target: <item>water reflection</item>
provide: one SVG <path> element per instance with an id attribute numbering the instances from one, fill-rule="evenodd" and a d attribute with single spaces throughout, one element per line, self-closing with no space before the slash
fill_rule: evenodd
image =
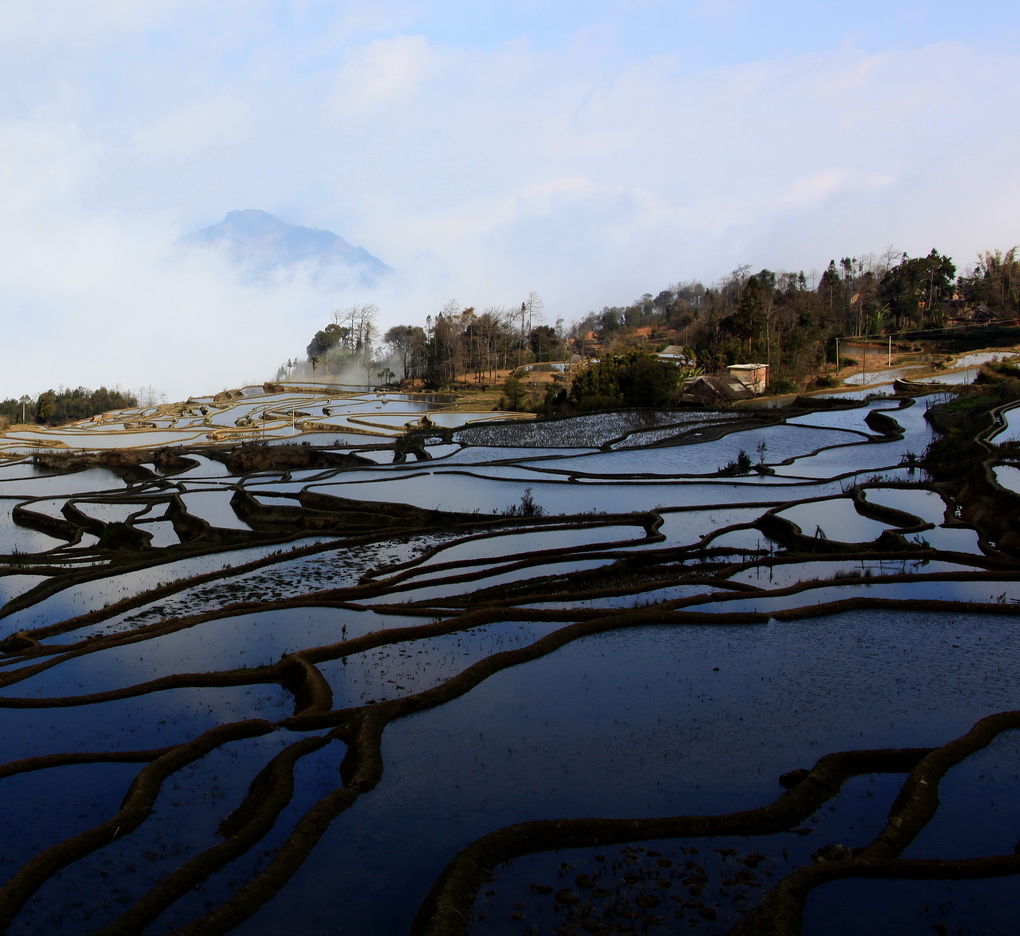
<path id="1" fill-rule="evenodd" d="M 0 717 L 9 763 L 0 770 L 0 787 L 17 806 L 5 822 L 6 931 L 79 934 L 116 923 L 124 932 L 334 930 L 339 916 L 352 932 L 406 932 L 444 864 L 472 841 L 504 825 L 554 817 L 650 817 L 756 809 L 779 796 L 777 777 L 833 751 L 942 745 L 987 714 L 1011 708 L 1020 662 L 1012 627 L 1020 600 L 1015 563 L 983 545 L 911 460 L 931 439 L 923 407 L 888 400 L 770 420 L 733 413 L 602 413 L 569 421 L 475 423 L 481 415 L 440 413 L 441 399 L 312 386 L 189 401 L 190 411 L 135 410 L 116 424 L 65 429 L 49 439 L 84 449 L 123 446 L 125 458 L 110 469 L 85 461 L 38 472 L 26 461 L 0 467 L 2 523 Z M 724 882 L 753 847 L 761 852 L 758 892 L 805 863 L 830 837 L 856 845 L 876 836 L 902 779 L 874 773 L 849 779 L 835 803 L 804 819 L 808 832 L 763 835 L 753 844 L 717 836 L 697 852 L 718 927 L 735 924 L 759 898 Z M 474 933 L 521 932 L 517 912 L 548 930 L 573 923 L 566 905 L 528 885 L 580 888 L 577 875 L 595 873 L 597 850 L 575 849 L 568 857 L 537 854 L 505 867 L 474 905 Z M 997 848 L 985 801 L 1013 795 L 1010 783 L 971 800 L 964 791 L 981 774 L 1012 772 L 1017 752 L 1004 741 L 942 788 L 949 810 L 917 837 L 916 854 L 939 855 L 969 827 L 968 850 L 981 855 Z M 650 844 L 611 859 L 643 868 L 636 881 L 672 893 L 650 873 L 694 860 L 690 842 L 665 841 L 646 870 Z M 847 914 L 843 884 L 808 903 L 816 929 Z M 391 437 L 429 415 L 419 461 L 393 448 Z M 210 442 L 211 434 L 252 461 L 232 469 L 220 447 L 151 452 L 155 446 Z M 264 437 L 324 444 L 290 447 L 282 461 L 259 461 Z M 129 815 L 121 805 L 162 771 L 149 801 Z M 68 857 L 56 872 L 34 857 L 49 847 Z M 613 892 L 628 913 L 641 906 L 623 883 Z M 655 926 L 689 931 L 690 913 Z M 1000 484 L 1017 469 L 998 465 Z"/>

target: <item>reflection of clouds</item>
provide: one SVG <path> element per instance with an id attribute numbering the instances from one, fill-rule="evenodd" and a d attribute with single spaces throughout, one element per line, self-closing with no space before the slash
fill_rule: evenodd
<path id="1" fill-rule="evenodd" d="M 391 594 L 364 600 L 365 605 L 392 603 L 395 598 L 401 601 L 437 602 L 442 599 L 466 595 L 483 588 L 529 581 L 536 577 L 564 575 L 591 570 L 612 564 L 616 560 L 607 558 L 551 561 L 538 565 L 530 565 L 525 568 L 508 571 L 500 571 L 517 559 L 509 558 L 504 561 L 478 567 L 466 567 L 461 570 L 447 570 L 442 573 L 427 571 L 406 581 L 411 587 L 406 590 L 396 590 Z M 448 578 L 474 572 L 486 572 L 484 578 L 467 582 L 457 582 L 445 583 Z"/>
<path id="2" fill-rule="evenodd" d="M 141 750 L 189 741 L 202 732 L 221 724 L 257 717 L 278 718 L 290 699 L 276 685 L 261 685 L 219 688 L 188 688 L 170 689 L 138 697 L 89 705 L 49 708 L 0 709 L 0 728 L 3 732 L 5 757 L 11 761 L 20 757 L 63 752 L 117 750 Z M 4 695 L 18 694 L 6 689 Z"/>
<path id="3" fill-rule="evenodd" d="M 663 523 L 658 531 L 666 537 L 666 546 L 690 546 L 695 544 L 704 536 L 724 527 L 736 524 L 752 522 L 762 515 L 765 508 L 755 507 L 753 508 L 733 508 L 724 510 L 713 508 L 680 512 L 662 512 Z M 649 548 L 660 548 L 656 544 Z"/>
<path id="4" fill-rule="evenodd" d="M 105 503 L 76 500 L 72 503 L 79 511 L 89 517 L 105 523 L 116 522 L 125 523 L 128 518 L 144 509 L 144 505 L 136 502 L 128 503 Z"/>
<path id="5" fill-rule="evenodd" d="M 841 497 L 796 506 L 779 512 L 777 516 L 795 523 L 806 536 L 814 536 L 818 530 L 828 539 L 841 542 L 870 542 L 876 539 L 887 529 L 896 529 L 895 524 L 873 520 L 858 513 L 851 498 Z"/>
<path id="6" fill-rule="evenodd" d="M 14 522 L 12 511 L 17 501 L 0 501 L 0 552 L 16 556 L 16 554 L 35 554 L 66 545 L 66 541 L 57 537 L 51 537 L 43 533 L 27 527 L 21 526 Z M 34 505 L 29 504 L 27 509 L 34 509 Z"/>
<path id="7" fill-rule="evenodd" d="M 5 691 L 7 695 L 30 694 L 34 696 L 84 694 L 128 687 L 172 673 L 210 672 L 277 663 L 283 654 L 311 646 L 336 642 L 350 613 L 327 608 L 301 608 L 264 612 L 220 618 L 149 639 L 142 643 L 104 649 L 70 659 Z"/>
<path id="8" fill-rule="evenodd" d="M 125 486 L 119 476 L 112 471 L 104 468 L 91 468 L 69 474 L 48 473 L 30 477 L 0 481 L 0 490 L 5 496 L 22 497 L 55 497 L 61 495 L 81 494 L 107 492 L 122 492 Z"/>
<path id="9" fill-rule="evenodd" d="M 184 445 L 201 443 L 205 438 L 205 432 L 192 430 L 170 431 L 151 430 L 147 433 L 127 436 L 121 428 L 107 432 L 95 430 L 87 432 L 68 432 L 64 430 L 41 430 L 8 433 L 8 448 L 13 451 L 32 451 L 34 446 L 61 442 L 65 447 L 95 449 L 111 449 L 142 445 L 160 446 L 165 445 Z"/>
<path id="10" fill-rule="evenodd" d="M 945 521 L 946 503 L 937 491 L 921 490 L 903 490 L 887 488 L 878 490 L 869 490 L 864 492 L 867 502 L 892 507 L 917 516 L 924 522 L 930 522 L 939 525 Z"/>
<path id="11" fill-rule="evenodd" d="M 693 610 L 723 614 L 743 612 L 765 614 L 773 614 L 783 610 L 824 604 L 829 602 L 855 598 L 899 600 L 932 600 L 993 603 L 1004 604 L 1020 600 L 1020 587 L 1015 583 L 976 581 L 921 581 L 890 583 L 874 582 L 864 578 L 848 584 L 811 587 L 790 596 L 759 596 L 712 602 L 695 605 Z M 921 568 L 919 572 L 923 574 L 928 570 Z"/>
<path id="12" fill-rule="evenodd" d="M 44 626 L 102 608 L 122 598 L 142 593 L 173 581 L 207 573 L 219 567 L 239 566 L 278 552 L 281 547 L 273 545 L 231 551 L 228 560 L 225 556 L 201 557 L 187 559 L 120 574 L 113 573 L 98 579 L 71 586 L 25 609 L 16 612 L 0 620 L 3 635 L 21 629 Z M 144 606 L 72 633 L 73 637 L 83 637 L 113 629 L 122 629 L 127 621 L 145 613 Z M 198 609 L 186 607 L 188 592 L 157 600 L 154 604 L 170 613 L 176 609 L 178 601 L 184 605 L 182 613 L 190 613 Z M 301 545 L 320 541 L 315 536 L 300 540 Z"/>
<path id="13" fill-rule="evenodd" d="M 379 648 L 321 664 L 319 668 L 327 676 L 336 694 L 334 704 L 338 707 L 362 704 L 370 700 L 381 701 L 424 691 L 440 684 L 461 673 L 475 663 L 496 653 L 526 646 L 556 627 L 528 622 L 501 622 L 496 624 L 448 635 L 442 635 Z"/>
<path id="14" fill-rule="evenodd" d="M 634 474 L 677 465 L 718 464 L 762 440 L 768 461 L 848 439 L 866 411 L 834 414 L 833 425 L 778 426 L 737 433 L 704 445 L 586 455 L 557 449 L 551 461 L 523 461 L 551 450 L 469 447 L 467 454 L 507 460 L 501 465 L 426 462 L 355 470 L 306 470 L 233 478 L 204 457 L 179 485 L 188 507 L 210 519 L 228 510 L 232 486 L 245 482 L 266 503 L 289 503 L 305 487 L 346 497 L 437 505 L 460 511 L 483 505 L 479 521 L 518 501 L 526 487 L 549 513 L 663 508 L 665 543 L 629 546 L 643 535 L 639 525 L 579 520 L 579 529 L 530 528 L 453 545 L 464 530 L 402 535 L 370 545 L 312 536 L 298 541 L 332 546 L 318 554 L 296 558 L 279 544 L 190 559 L 77 585 L 3 621 L 5 627 L 56 621 L 131 595 L 148 599 L 143 606 L 54 640 L 61 643 L 217 609 L 242 601 L 270 601 L 356 585 L 370 572 L 377 581 L 400 564 L 413 570 L 408 591 L 387 590 L 361 607 L 271 609 L 214 619 L 185 630 L 68 659 L 49 671 L 0 691 L 7 697 L 68 696 L 136 685 L 170 673 L 222 671 L 275 663 L 288 652 L 444 619 L 444 599 L 503 583 L 532 583 L 539 576 L 596 570 L 538 606 L 576 621 L 581 609 L 632 610 L 660 601 L 712 596 L 692 609 L 719 615 L 712 627 L 673 626 L 667 614 L 655 614 L 654 624 L 581 638 L 544 657 L 495 673 L 461 697 L 388 726 L 383 740 L 386 780 L 328 832 L 329 844 L 314 857 L 333 878 L 348 885 L 345 847 L 366 886 L 399 893 L 409 871 L 400 848 L 374 848 L 394 832 L 414 850 L 414 873 L 428 873 L 461 845 L 466 824 L 501 825 L 534 814 L 726 812 L 775 797 L 775 776 L 830 749 L 937 742 L 991 707 L 1011 706 L 1017 669 L 1002 654 L 1002 622 L 979 617 L 861 611 L 826 619 L 729 625 L 725 612 L 756 610 L 765 614 L 853 596 L 1009 602 L 1020 596 L 1017 582 L 827 582 L 835 571 L 872 571 L 873 576 L 967 570 L 962 564 L 842 557 L 727 575 L 742 556 L 667 551 L 736 524 L 750 524 L 772 505 L 837 539 L 870 537 L 886 526 L 857 516 L 836 475 L 900 456 L 926 429 L 921 405 L 892 412 L 907 434 L 902 442 L 830 448 L 804 459 L 825 480 L 800 485 L 764 477 L 637 482 Z M 293 696 L 273 683 L 222 689 L 176 689 L 114 703 L 43 711 L 0 709 L 0 728 L 9 756 L 65 750 L 130 750 L 186 741 L 214 726 L 250 718 L 281 719 L 292 714 Z M 403 640 L 319 664 L 339 708 L 409 696 L 442 684 L 489 657 L 525 647 L 565 624 L 506 621 L 451 634 Z M 167 840 L 186 853 L 197 841 L 196 825 L 231 809 L 255 771 L 252 759 L 231 744 L 172 778 L 169 810 L 157 809 L 133 841 Z M 9 481 L 37 488 L 54 516 L 79 483 L 125 491 L 107 472 Z M 923 490 L 867 489 L 868 501 L 939 519 L 942 499 Z M 295 772 L 301 812 L 336 781 L 336 748 L 323 755 L 324 771 Z M 760 532 L 746 528 L 718 536 L 708 546 L 782 554 Z M 163 482 L 125 494 L 142 502 L 95 509 L 108 518 L 141 509 L 150 490 L 152 519 L 163 516 Z M 143 595 L 165 581 L 222 570 L 227 576 L 165 597 Z M 430 598 L 439 608 L 422 616 L 374 614 L 372 604 L 397 602 Z M 935 545 L 977 544 L 974 530 L 934 530 L 919 534 Z M 623 540 L 621 566 L 570 549 Z M 87 861 L 66 875 L 69 888 L 100 893 Z M 429 579 L 441 562 L 462 564 L 442 574 L 483 573 L 476 582 L 449 584 Z M 262 908 L 259 926 L 275 930 L 272 913 L 292 915 L 303 909 L 286 900 Z M 231 806 L 205 798 L 221 786 L 214 771 L 225 762 L 230 773 Z M 562 550 L 539 565 L 508 573 L 506 565 L 549 549 Z M 250 746 L 268 754 L 293 737 L 281 730 Z M 773 592 L 806 577 L 818 583 L 791 597 Z M 565 478 L 593 466 L 604 474 L 581 484 Z M 377 413 L 374 397 L 342 411 Z M 241 572 L 239 566 L 255 558 L 272 558 L 264 568 Z M 625 420 L 607 420 L 586 429 L 619 430 Z M 646 568 L 636 551 L 663 549 Z M 351 899 L 379 907 L 356 885 Z M 408 565 L 434 547 L 445 547 L 416 567 Z M 446 856 L 421 858 L 421 842 Z M 574 584 L 609 593 L 589 599 Z M 133 855 L 126 845 L 119 858 L 124 870 Z M 274 830 L 282 839 L 289 830 L 286 817 Z M 249 394 L 247 413 L 262 404 Z"/>
<path id="15" fill-rule="evenodd" d="M 644 528 L 636 524 L 628 526 L 607 526 L 560 530 L 537 530 L 533 532 L 478 537 L 464 543 L 444 547 L 424 561 L 417 569 L 425 569 L 431 565 L 488 557 L 512 562 L 540 550 L 569 549 L 596 544 L 641 539 L 645 534 Z"/>
<path id="16" fill-rule="evenodd" d="M 959 572 L 976 571 L 978 567 L 937 560 L 883 559 L 862 560 L 848 557 L 834 559 L 800 562 L 767 566 L 756 566 L 730 577 L 730 582 L 741 582 L 763 588 L 776 589 L 816 579 L 823 580 L 839 577 L 894 575 L 917 573 L 930 574 L 938 572 Z"/>
<path id="17" fill-rule="evenodd" d="M 1017 467 L 1005 465 L 1000 465 L 995 467 L 994 471 L 996 479 L 1000 486 L 1015 493 L 1020 494 L 1020 471 Z"/>
<path id="18" fill-rule="evenodd" d="M 14 598 L 23 594 L 42 581 L 42 577 L 29 575 L 16 575 L 0 576 L 0 606 Z M 4 532 L 5 542 L 10 542 L 7 538 L 6 530 Z M 13 544 L 17 547 L 17 541 Z"/>
<path id="19" fill-rule="evenodd" d="M 217 490 L 213 491 L 189 491 L 180 493 L 180 497 L 189 514 L 204 520 L 214 527 L 246 530 L 251 528 L 239 518 L 230 506 L 230 500 L 233 493 L 229 490 Z"/>
<path id="20" fill-rule="evenodd" d="M 179 544 L 180 538 L 170 521 L 142 522 L 138 528 L 151 534 L 150 545 L 154 548 L 163 548 Z"/>

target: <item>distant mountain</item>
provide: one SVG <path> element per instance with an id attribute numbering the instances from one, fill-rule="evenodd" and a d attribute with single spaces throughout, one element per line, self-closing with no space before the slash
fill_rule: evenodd
<path id="1" fill-rule="evenodd" d="M 266 280 L 276 275 L 304 267 L 315 280 L 324 285 L 338 285 L 355 281 L 364 286 L 375 285 L 393 271 L 388 265 L 362 248 L 354 246 L 330 231 L 289 224 L 264 211 L 253 209 L 229 211 L 222 222 L 184 236 L 183 241 L 189 245 L 202 246 L 226 245 L 229 256 L 249 279 Z"/>

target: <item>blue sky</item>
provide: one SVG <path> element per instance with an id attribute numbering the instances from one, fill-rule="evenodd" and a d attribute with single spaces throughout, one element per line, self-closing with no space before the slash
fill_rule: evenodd
<path id="1" fill-rule="evenodd" d="M 710 284 L 740 265 L 812 271 L 836 256 L 881 254 L 890 245 L 916 256 L 936 247 L 966 269 L 980 251 L 1018 243 L 1018 12 L 1016 3 L 861 2 L 851 6 L 822 2 L 600 0 L 493 3 L 308 0 L 39 0 L 7 9 L 0 23 L 0 181 L 6 194 L 0 261 L 0 298 L 6 329 L 0 396 L 34 393 L 56 385 L 154 386 L 173 399 L 272 376 L 280 362 L 299 353 L 335 307 L 371 300 L 381 308 L 381 325 L 421 321 L 453 298 L 467 306 L 517 305 L 532 289 L 543 297 L 550 324 L 695 278 Z M 263 208 L 290 222 L 330 229 L 380 257 L 397 270 L 392 284 L 376 292 L 322 292 L 299 276 L 256 287 L 239 282 L 219 257 L 182 257 L 176 238 L 245 207 Z"/>

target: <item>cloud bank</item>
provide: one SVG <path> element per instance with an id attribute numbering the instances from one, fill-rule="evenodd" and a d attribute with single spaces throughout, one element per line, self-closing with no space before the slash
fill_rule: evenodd
<path id="1" fill-rule="evenodd" d="M 484 11 L 460 4 L 229 0 L 213 5 L 186 0 L 76 4 L 65 0 L 20 7 L 0 23 L 0 70 L 11 93 L 0 108 L 0 179 L 7 209 L 0 233 L 0 301 L 5 323 L 0 395 L 35 394 L 51 386 L 155 387 L 172 399 L 270 378 L 288 357 L 299 355 L 334 307 L 374 301 L 384 327 L 434 314 L 452 297 L 464 305 L 517 305 L 532 289 L 544 297 L 547 319 L 571 319 L 693 277 L 709 283 L 741 264 L 779 269 L 821 268 L 832 258 L 896 247 L 917 256 L 936 246 L 966 268 L 978 251 L 1017 243 L 1017 124 L 1011 118 L 1020 65 L 1005 39 L 1019 14 L 1002 3 L 995 30 L 980 30 L 953 17 L 949 4 L 865 3 L 852 21 L 814 5 L 658 3 L 496 4 Z M 396 274 L 381 290 L 319 288 L 299 271 L 257 286 L 245 283 L 222 257 L 181 252 L 180 236 L 218 221 L 229 209 L 260 207 L 289 222 L 332 230 L 391 264 Z"/>

